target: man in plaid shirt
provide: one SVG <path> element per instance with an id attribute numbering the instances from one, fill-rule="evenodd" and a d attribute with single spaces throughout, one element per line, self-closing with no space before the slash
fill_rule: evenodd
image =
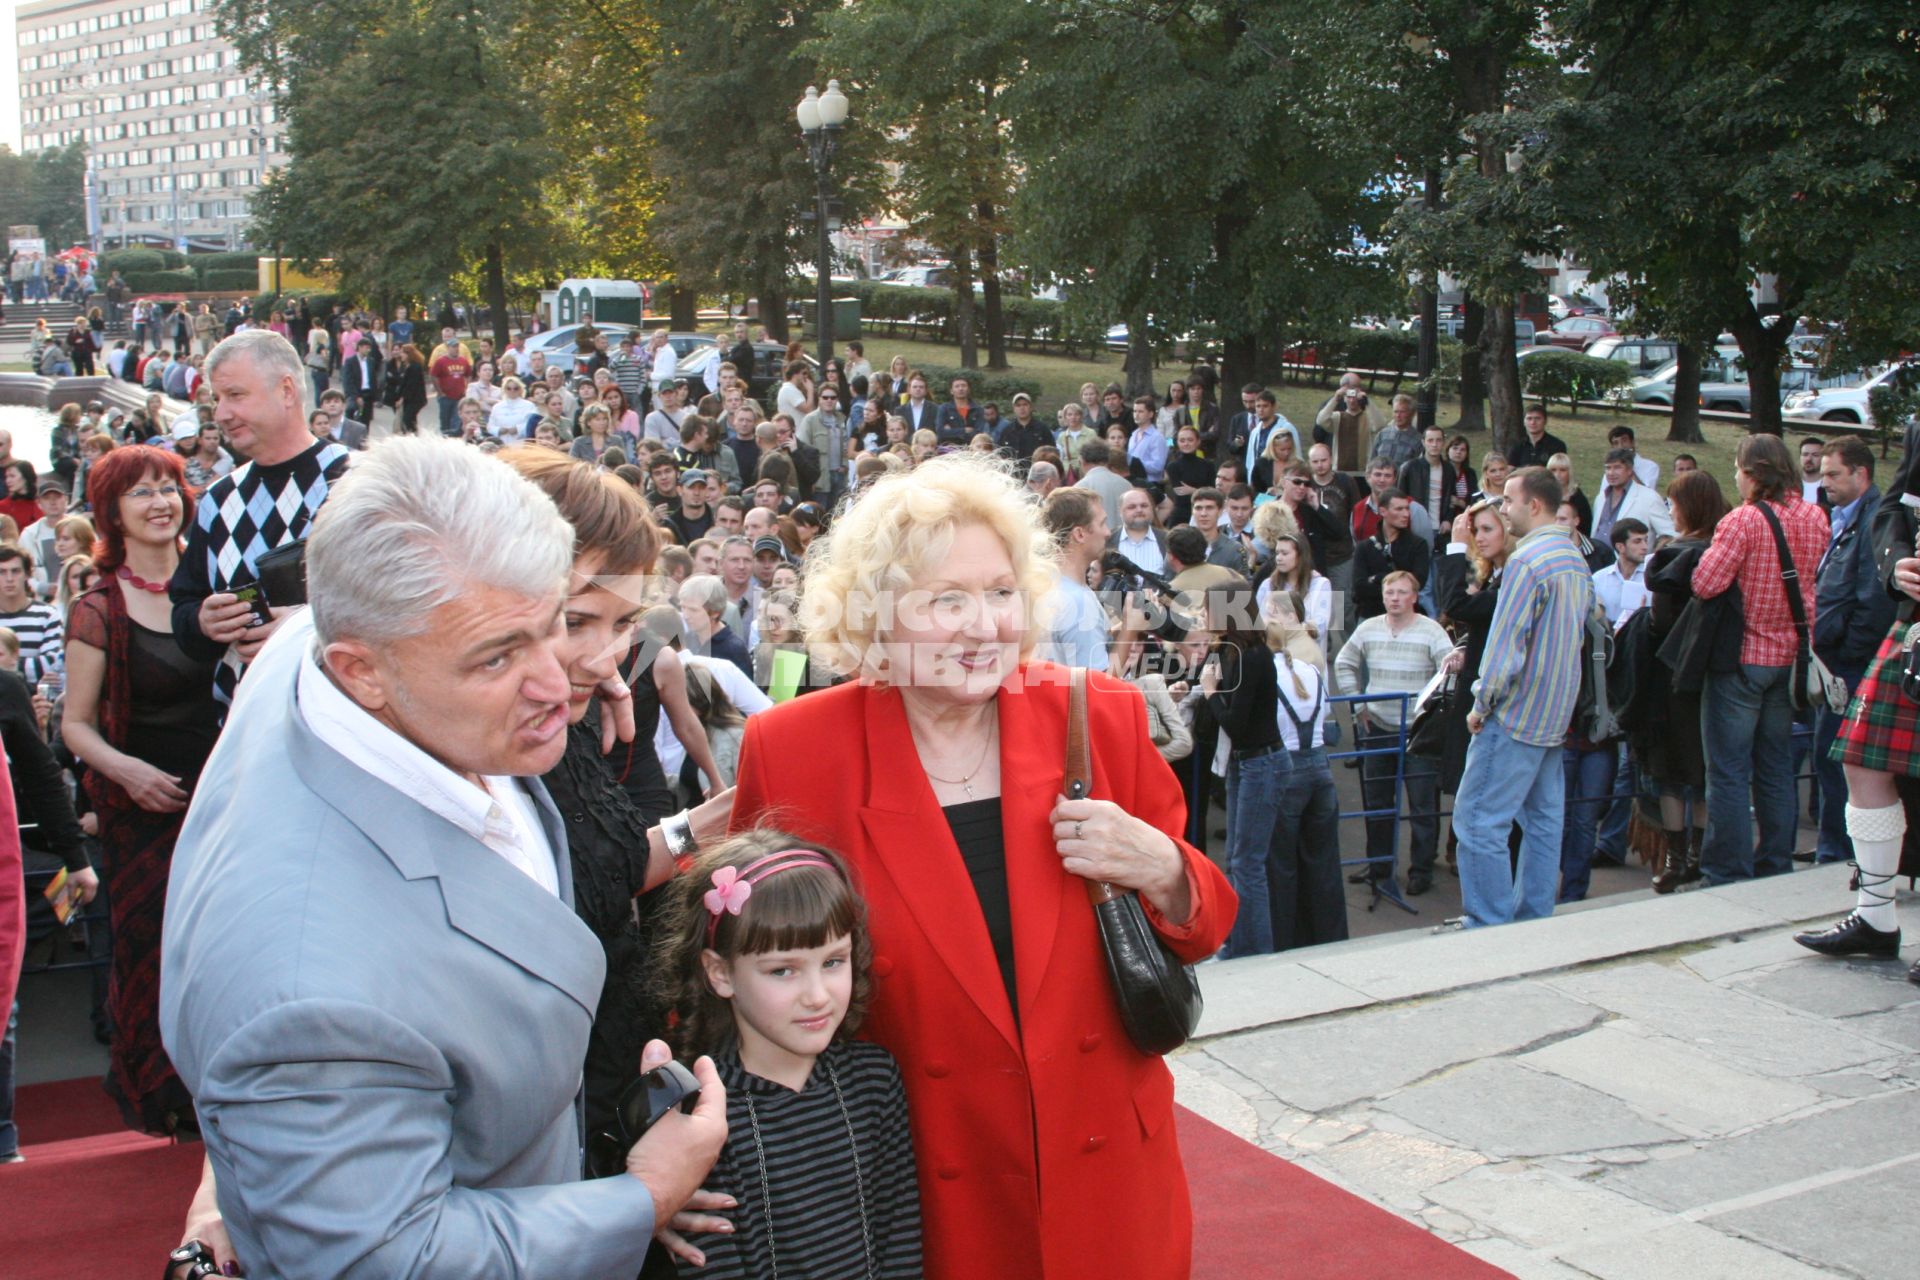
<path id="1" fill-rule="evenodd" d="M 1707 885 L 1717 885 L 1790 871 L 1796 823 L 1796 791 L 1792 754 L 1792 708 L 1787 687 L 1798 643 L 1775 538 L 1761 505 L 1774 512 L 1784 532 L 1809 626 L 1816 615 L 1816 572 L 1830 532 L 1826 513 L 1802 500 L 1797 467 L 1781 439 L 1768 434 L 1744 439 L 1737 453 L 1738 485 L 1744 502 L 1722 519 L 1692 578 L 1694 595 L 1715 598 L 1737 583 L 1745 613 L 1739 671 L 1708 675 L 1702 698 L 1702 737 L 1708 777 L 1708 832 L 1700 866 Z M 1750 799 L 1761 829 L 1757 850 L 1748 813 Z"/>

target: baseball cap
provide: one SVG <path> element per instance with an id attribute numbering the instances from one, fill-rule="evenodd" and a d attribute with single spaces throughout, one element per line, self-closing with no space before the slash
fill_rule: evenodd
<path id="1" fill-rule="evenodd" d="M 657 383 L 655 389 L 656 393 L 676 390 L 681 385 L 679 381 L 675 379 L 663 379 Z"/>
<path id="2" fill-rule="evenodd" d="M 57 475 L 50 474 L 39 477 L 37 486 L 36 493 L 56 492 L 70 496 L 70 491 L 66 481 Z"/>
<path id="3" fill-rule="evenodd" d="M 200 434 L 201 426 L 196 417 L 183 416 L 175 421 L 171 428 L 170 434 L 173 441 L 182 441 L 192 439 Z"/>
<path id="4" fill-rule="evenodd" d="M 706 484 L 709 479 L 708 473 L 699 468 L 691 468 L 681 473 L 680 480 L 682 484 Z"/>
<path id="5" fill-rule="evenodd" d="M 752 550 L 756 556 L 764 552 L 770 552 L 780 555 L 783 559 L 786 554 L 786 547 L 778 538 L 771 536 L 763 536 L 753 541 Z"/>
<path id="6" fill-rule="evenodd" d="M 1012 398 L 1013 403 L 1024 401 L 1031 403 L 1032 397 L 1024 391 L 1020 391 L 1015 393 Z"/>

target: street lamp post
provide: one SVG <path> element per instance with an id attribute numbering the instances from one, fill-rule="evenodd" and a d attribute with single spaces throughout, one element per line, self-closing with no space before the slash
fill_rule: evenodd
<path id="1" fill-rule="evenodd" d="M 837 81 L 830 79 L 825 94 L 810 84 L 796 109 L 796 118 L 808 143 L 810 160 L 816 179 L 816 208 L 817 258 L 816 264 L 817 358 L 822 370 L 832 355 L 834 338 L 831 306 L 829 216 L 829 177 L 839 134 L 848 116 L 848 101 Z"/>

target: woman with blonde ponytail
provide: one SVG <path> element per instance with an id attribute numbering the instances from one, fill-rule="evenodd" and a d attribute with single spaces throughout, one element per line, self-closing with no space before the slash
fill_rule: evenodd
<path id="1" fill-rule="evenodd" d="M 1338 832 L 1339 803 L 1325 748 L 1330 709 L 1325 656 L 1306 621 L 1307 607 L 1299 591 L 1279 588 L 1271 594 L 1266 610 L 1268 643 L 1275 651 L 1279 692 L 1279 727 L 1293 765 L 1284 782 L 1269 867 L 1269 899 L 1276 950 L 1342 940 L 1348 936 L 1345 895 L 1340 872 Z M 1242 910 L 1256 909 L 1256 904 L 1243 903 Z"/>

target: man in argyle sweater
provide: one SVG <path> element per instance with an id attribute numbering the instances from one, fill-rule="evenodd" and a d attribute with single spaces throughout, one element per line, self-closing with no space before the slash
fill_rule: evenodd
<path id="1" fill-rule="evenodd" d="M 230 704 L 244 668 L 270 636 L 287 609 L 273 608 L 274 622 L 257 624 L 250 604 L 232 593 L 256 581 L 257 561 L 267 552 L 305 538 L 315 515 L 348 465 L 349 451 L 337 442 L 315 439 L 306 425 L 307 380 L 302 360 L 285 338 L 269 330 L 243 330 L 222 341 L 207 359 L 205 372 L 216 394 L 215 421 L 246 462 L 210 487 L 199 501 L 184 555 L 170 585 L 174 633 L 183 651 L 201 660 L 218 660 L 213 695 L 224 706 Z"/>

